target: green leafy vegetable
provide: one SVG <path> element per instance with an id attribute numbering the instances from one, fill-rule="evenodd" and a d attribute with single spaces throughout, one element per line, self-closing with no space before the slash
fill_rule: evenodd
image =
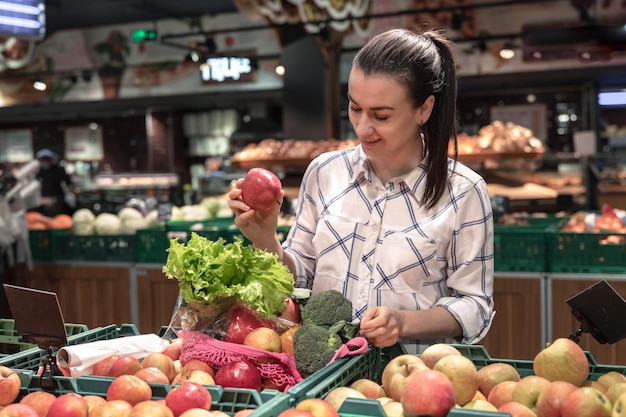
<path id="1" fill-rule="evenodd" d="M 212 241 L 196 233 L 192 233 L 190 239 L 184 244 L 175 239 L 171 239 L 166 263 L 162 269 L 167 278 L 179 280 L 180 295 L 187 304 L 200 303 L 206 304 L 217 303 L 229 297 L 235 297 L 264 317 L 273 317 L 285 308 L 284 300 L 290 296 L 294 288 L 293 276 L 287 267 L 279 261 L 276 255 L 260 249 L 256 249 L 249 245 L 244 245 L 240 238 L 229 244 L 222 238 Z"/>

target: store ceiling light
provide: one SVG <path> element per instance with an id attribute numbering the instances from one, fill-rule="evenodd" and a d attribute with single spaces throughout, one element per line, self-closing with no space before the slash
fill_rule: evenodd
<path id="1" fill-rule="evenodd" d="M 286 70 L 285 69 L 284 65 L 280 64 L 278 64 L 275 68 L 275 73 L 280 76 L 282 76 L 284 75 Z"/>
<path id="2" fill-rule="evenodd" d="M 515 51 L 518 47 L 518 46 L 511 42 L 506 42 L 503 46 L 499 53 L 500 57 L 507 60 L 512 59 L 515 55 Z"/>
<path id="3" fill-rule="evenodd" d="M 40 79 L 36 79 L 33 83 L 33 88 L 39 91 L 44 91 L 47 89 L 47 85 L 44 80 L 39 78 Z"/>

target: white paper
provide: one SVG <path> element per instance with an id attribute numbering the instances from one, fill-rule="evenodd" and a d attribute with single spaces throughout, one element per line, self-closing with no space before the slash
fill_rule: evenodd
<path id="1" fill-rule="evenodd" d="M 93 365 L 99 361 L 113 354 L 134 356 L 138 359 L 142 359 L 150 353 L 163 352 L 170 342 L 154 334 L 146 334 L 92 342 L 82 344 L 63 347 L 57 353 L 57 365 L 69 369 L 72 377 L 92 374 Z"/>

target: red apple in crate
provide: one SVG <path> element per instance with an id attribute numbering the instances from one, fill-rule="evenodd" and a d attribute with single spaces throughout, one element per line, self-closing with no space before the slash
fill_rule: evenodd
<path id="1" fill-rule="evenodd" d="M 404 417 L 404 411 L 401 403 L 397 401 L 392 400 L 384 404 L 382 404 L 382 408 L 384 412 L 387 417 Z"/>
<path id="2" fill-rule="evenodd" d="M 256 410 L 251 408 L 246 408 L 244 409 L 239 410 L 232 416 L 235 417 L 246 417 L 253 413 Z"/>
<path id="3" fill-rule="evenodd" d="M 424 369 L 412 374 L 408 377 L 401 396 L 401 403 L 406 417 L 418 416 L 445 417 L 448 413 L 455 405 L 455 397 L 454 386 L 448 377 L 441 372 L 431 369 Z"/>
<path id="4" fill-rule="evenodd" d="M 569 417 L 610 417 L 612 412 L 612 405 L 605 394 L 593 388 L 587 387 L 580 387 L 570 393 L 566 398 L 561 408 L 561 415 Z"/>
<path id="5" fill-rule="evenodd" d="M 259 369 L 253 364 L 246 360 L 235 360 L 222 366 L 216 371 L 214 379 L 216 384 L 223 387 L 238 388 L 245 388 L 254 389 L 258 391 L 262 390 L 262 378 Z"/>
<path id="6" fill-rule="evenodd" d="M 542 392 L 540 393 L 535 406 L 537 415 L 544 417 L 562 417 L 561 409 L 564 402 L 569 394 L 578 388 L 574 385 L 565 381 L 554 381 Z"/>
<path id="7" fill-rule="evenodd" d="M 509 413 L 513 417 L 537 417 L 534 411 L 522 404 L 514 401 L 506 403 L 499 407 L 497 411 L 503 413 Z"/>
<path id="8" fill-rule="evenodd" d="M 57 398 L 55 395 L 50 392 L 44 391 L 33 391 L 24 396 L 19 402 L 28 405 L 34 409 L 42 416 L 46 416 L 49 409 L 52 404 Z"/>
<path id="9" fill-rule="evenodd" d="M 74 393 L 67 393 L 60 396 L 53 402 L 48 410 L 47 417 L 87 417 L 88 413 L 88 404 L 81 395 Z"/>
<path id="10" fill-rule="evenodd" d="M 577 343 L 570 339 L 566 338 L 558 338 L 552 343 L 537 354 L 533 360 L 533 368 L 535 375 L 540 376 L 550 381 L 567 381 L 578 387 L 589 377 L 590 372 L 590 368 L 588 360 L 584 351 Z"/>
<path id="11" fill-rule="evenodd" d="M 477 373 L 478 385 L 478 389 L 487 397 L 492 389 L 498 384 L 503 381 L 519 381 L 521 378 L 520 374 L 514 366 L 508 363 L 500 362 L 493 362 L 479 369 Z"/>
<path id="12" fill-rule="evenodd" d="M 456 400 L 456 404 L 462 406 L 473 399 L 478 389 L 478 370 L 472 361 L 464 356 L 451 354 L 444 356 L 438 360 L 433 368 L 445 374 L 453 384 L 455 390 Z"/>
<path id="13" fill-rule="evenodd" d="M 519 403 L 523 404 L 534 412 L 536 408 L 536 403 L 541 393 L 548 388 L 551 383 L 550 381 L 542 377 L 535 375 L 527 375 L 518 381 L 512 393 L 512 400 Z"/>
<path id="14" fill-rule="evenodd" d="M 175 417 L 178 417 L 187 410 L 195 408 L 210 409 L 212 400 L 211 395 L 207 388 L 194 382 L 184 382 L 174 388 L 166 394 L 165 402 L 167 406 L 173 413 Z"/>
<path id="15" fill-rule="evenodd" d="M 295 407 L 296 410 L 306 411 L 310 413 L 315 417 L 338 417 L 339 415 L 337 411 L 326 401 L 322 399 L 318 398 L 307 398 L 297 403 Z"/>
<path id="16" fill-rule="evenodd" d="M 121 356 L 118 354 L 112 354 L 96 362 L 93 366 L 92 371 L 92 375 L 97 376 L 109 376 L 109 371 L 112 364 Z"/>
<path id="17" fill-rule="evenodd" d="M 106 399 L 98 395 L 92 394 L 86 394 L 88 395 L 83 395 L 83 399 L 87 402 L 89 411 L 90 413 L 97 407 L 102 404 L 106 403 Z"/>
<path id="18" fill-rule="evenodd" d="M 254 311 L 247 307 L 241 305 L 236 307 L 231 311 L 229 324 L 223 341 L 234 343 L 243 344 L 246 336 L 254 329 L 260 327 L 268 327 L 274 329 L 276 328 L 270 320 L 259 317 Z"/>
<path id="19" fill-rule="evenodd" d="M 187 381 L 194 382 L 198 383 L 202 385 L 215 385 L 215 380 L 211 373 L 205 371 L 200 369 L 195 369 L 185 375 L 185 378 L 181 378 L 180 381 L 183 382 Z"/>
<path id="20" fill-rule="evenodd" d="M 149 400 L 138 403 L 133 406 L 130 412 L 127 417 L 174 417 L 174 413 L 166 406 L 165 402 L 160 400 L 156 401 Z"/>
<path id="21" fill-rule="evenodd" d="M 276 330 L 266 327 L 259 327 L 253 330 L 244 338 L 243 345 L 271 352 L 280 353 L 282 350 L 282 341 L 280 336 Z"/>
<path id="22" fill-rule="evenodd" d="M 604 373 L 597 378 L 597 382 L 605 387 L 607 393 L 611 386 L 615 384 L 624 383 L 626 382 L 626 376 L 616 371 L 609 371 Z"/>
<path id="23" fill-rule="evenodd" d="M 134 375 L 145 381 L 149 383 L 165 384 L 169 384 L 170 380 L 159 368 L 153 367 L 144 367 L 135 373 Z"/>
<path id="24" fill-rule="evenodd" d="M 367 398 L 372 399 L 377 399 L 386 396 L 386 393 L 380 384 L 370 379 L 364 378 L 360 378 L 351 383 L 350 387 L 359 391 Z"/>
<path id="25" fill-rule="evenodd" d="M 489 394 L 487 397 L 487 401 L 494 405 L 497 408 L 508 402 L 513 401 L 512 397 L 513 391 L 517 385 L 518 381 L 502 381 L 490 390 Z"/>
<path id="26" fill-rule="evenodd" d="M 120 375 L 113 380 L 107 389 L 106 396 L 107 401 L 118 400 L 122 400 L 126 401 L 132 405 L 134 405 L 142 401 L 146 401 L 152 399 L 152 390 L 149 384 L 145 381 L 133 375 Z"/>
<path id="27" fill-rule="evenodd" d="M 406 354 L 408 355 L 402 355 L 391 360 L 383 370 L 382 378 L 383 382 L 383 388 L 388 396 L 395 401 L 400 401 L 403 390 L 409 376 L 420 371 L 428 369 L 418 357 L 414 355 Z M 418 361 L 409 357 L 418 358 Z M 398 358 L 399 358 L 397 362 L 393 361 Z"/>
<path id="28" fill-rule="evenodd" d="M 473 400 L 463 405 L 462 408 L 467 409 L 485 411 L 497 411 L 497 408 L 492 404 L 487 401 L 488 400 L 476 399 L 478 400 Z"/>
<path id="29" fill-rule="evenodd" d="M 391 380 L 394 375 L 399 372 L 406 377 L 413 368 L 425 369 L 426 366 L 421 358 L 413 354 L 402 354 L 391 359 L 384 367 L 381 377 L 382 386 L 387 395 L 391 397 L 390 392 L 392 388 Z"/>
<path id="30" fill-rule="evenodd" d="M 0 417 L 41 417 L 39 413 L 29 405 L 18 403 L 14 403 L 6 406 L 0 409 Z"/>
<path id="31" fill-rule="evenodd" d="M 130 355 L 122 355 L 112 363 L 107 376 L 113 377 L 117 377 L 123 375 L 132 375 L 142 368 L 141 362 L 135 357 Z"/>
<path id="32" fill-rule="evenodd" d="M 243 202 L 253 209 L 258 210 L 269 210 L 275 204 L 280 204 L 279 198 L 282 187 L 280 179 L 272 172 L 263 168 L 251 168 L 243 179 L 240 185 L 241 191 L 241 195 Z"/>
<path id="33" fill-rule="evenodd" d="M 339 410 L 346 398 L 351 398 L 366 399 L 365 395 L 359 391 L 353 388 L 346 386 L 339 386 L 332 389 L 327 393 L 323 399 L 332 406 L 335 410 Z"/>
<path id="34" fill-rule="evenodd" d="M 626 393 L 626 383 L 617 383 L 617 384 L 610 385 L 612 386 L 607 390 L 606 394 L 613 405 L 622 394 Z"/>
<path id="35" fill-rule="evenodd" d="M 0 366 L 0 406 L 5 406 L 14 402 L 18 396 L 21 388 L 21 382 L 18 374 L 13 370 L 6 366 Z"/>
<path id="36" fill-rule="evenodd" d="M 214 417 L 214 415 L 212 411 L 203 409 L 195 408 L 186 411 L 179 416 L 182 417 Z"/>
<path id="37" fill-rule="evenodd" d="M 215 370 L 208 363 L 203 361 L 199 359 L 191 359 L 185 363 L 182 368 L 180 373 L 181 377 L 181 380 L 185 380 L 189 377 L 190 373 L 196 370 L 200 370 L 210 374 L 211 376 L 215 376 Z"/>
<path id="38" fill-rule="evenodd" d="M 97 406 L 89 412 L 88 417 L 125 417 L 129 415 L 133 407 L 130 403 L 122 400 L 112 400 L 110 401 L 105 401 L 105 403 Z"/>
<path id="39" fill-rule="evenodd" d="M 178 360 L 182 352 L 183 339 L 179 338 L 170 339 L 169 344 L 162 353 L 168 356 L 174 360 Z"/>
<path id="40" fill-rule="evenodd" d="M 445 356 L 450 355 L 461 355 L 461 352 L 453 346 L 443 343 L 436 343 L 427 347 L 422 353 L 420 357 L 429 369 L 433 369 L 438 360 Z"/>
<path id="41" fill-rule="evenodd" d="M 154 352 L 149 354 L 141 360 L 141 364 L 143 368 L 147 368 L 154 367 L 160 369 L 167 377 L 169 381 L 173 380 L 176 374 L 174 362 L 172 358 L 168 356 L 163 353 Z"/>

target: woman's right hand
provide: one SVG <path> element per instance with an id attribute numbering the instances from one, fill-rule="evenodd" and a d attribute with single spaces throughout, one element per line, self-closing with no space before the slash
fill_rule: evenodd
<path id="1" fill-rule="evenodd" d="M 244 179 L 237 179 L 235 186 L 228 194 L 229 198 L 228 204 L 235 215 L 235 224 L 240 230 L 244 236 L 252 242 L 255 247 L 266 247 L 275 241 L 276 231 L 278 224 L 278 218 L 284 195 L 284 190 L 281 190 L 278 201 L 268 210 L 255 210 L 243 202 L 241 195 L 241 183 Z"/>

